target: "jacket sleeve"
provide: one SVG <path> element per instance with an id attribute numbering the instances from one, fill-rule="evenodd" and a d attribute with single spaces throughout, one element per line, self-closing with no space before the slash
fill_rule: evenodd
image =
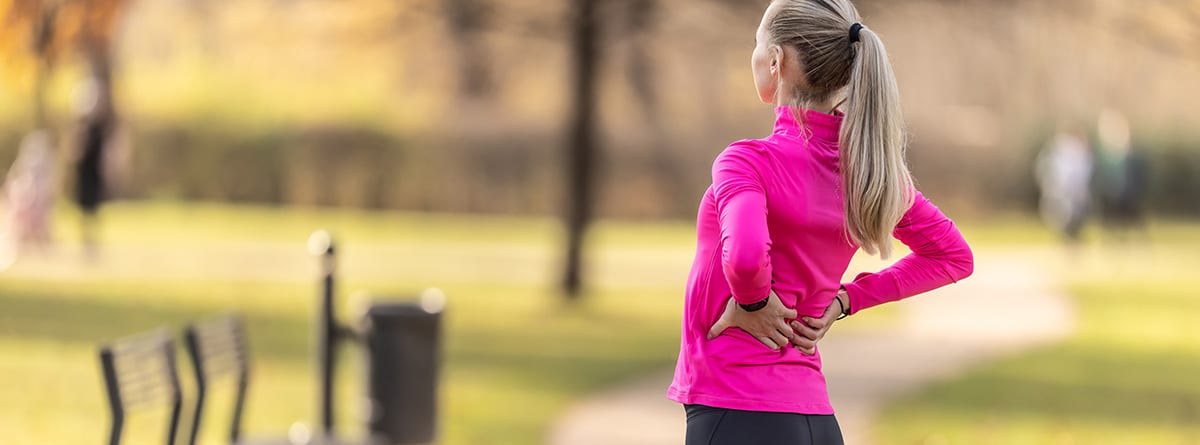
<path id="1" fill-rule="evenodd" d="M 913 204 L 900 221 L 892 234 L 911 249 L 912 253 L 879 272 L 859 274 L 852 282 L 843 284 L 848 296 L 851 314 L 881 304 L 902 299 L 938 288 L 965 278 L 973 272 L 973 254 L 964 238 L 953 222 L 918 191 Z"/>
<path id="2" fill-rule="evenodd" d="M 735 300 L 743 305 L 760 301 L 768 295 L 771 287 L 772 268 L 769 255 L 771 244 L 767 223 L 767 207 L 765 190 L 762 179 L 755 167 L 756 156 L 760 156 L 754 146 L 734 144 L 721 153 L 714 162 L 712 170 L 713 188 L 720 229 L 722 270 Z"/>

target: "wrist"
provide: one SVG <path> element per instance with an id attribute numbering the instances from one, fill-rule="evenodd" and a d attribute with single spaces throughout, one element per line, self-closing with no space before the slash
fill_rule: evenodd
<path id="1" fill-rule="evenodd" d="M 839 289 L 835 297 L 840 305 L 841 311 L 838 318 L 843 318 L 849 315 L 851 311 L 849 295 L 848 294 L 844 287 Z"/>
<path id="2" fill-rule="evenodd" d="M 768 303 L 770 297 L 769 295 L 763 298 L 759 301 L 747 304 L 738 303 L 738 305 L 743 311 L 748 312 L 755 312 L 760 310 L 766 307 Z"/>

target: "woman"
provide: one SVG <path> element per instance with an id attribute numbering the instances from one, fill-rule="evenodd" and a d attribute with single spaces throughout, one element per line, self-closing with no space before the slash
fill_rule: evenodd
<path id="1" fill-rule="evenodd" d="M 754 444 L 842 444 L 841 433 L 828 398 L 817 344 L 836 318 L 943 286 L 969 276 L 974 266 L 971 251 L 953 223 L 915 189 L 904 161 L 905 134 L 896 83 L 880 37 L 859 23 L 859 15 L 849 0 L 776 0 L 767 7 L 757 33 L 751 68 L 760 99 L 776 106 L 775 132 L 765 139 L 736 141 L 719 154 L 712 168 L 713 183 L 701 201 L 697 224 L 698 248 L 688 282 L 679 359 L 668 397 L 686 406 L 688 445 Z M 857 248 L 888 258 L 893 235 L 914 252 L 880 272 L 861 274 L 851 283 L 838 283 Z"/>

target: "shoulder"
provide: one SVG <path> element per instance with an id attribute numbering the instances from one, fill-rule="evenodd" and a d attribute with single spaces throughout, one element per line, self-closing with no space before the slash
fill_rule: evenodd
<path id="1" fill-rule="evenodd" d="M 767 144 L 761 140 L 746 139 L 733 142 L 718 154 L 712 165 L 712 174 L 714 181 L 736 177 L 751 177 L 761 181 L 763 176 L 762 172 L 766 170 L 767 158 Z"/>
<path id="2" fill-rule="evenodd" d="M 759 164 L 765 161 L 767 152 L 767 144 L 764 140 L 750 139 L 746 139 L 733 142 L 720 152 L 714 161 L 714 169 L 719 165 L 729 167 L 742 166 L 748 168 L 754 168 Z"/>

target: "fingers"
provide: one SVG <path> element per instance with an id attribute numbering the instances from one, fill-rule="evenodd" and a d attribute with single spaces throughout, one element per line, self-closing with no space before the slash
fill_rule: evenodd
<path id="1" fill-rule="evenodd" d="M 799 322 L 793 322 L 791 325 L 798 335 L 793 336 L 791 343 L 799 350 L 810 355 L 814 352 L 818 340 L 823 336 L 823 332 L 812 329 Z"/>
<path id="2" fill-rule="evenodd" d="M 820 318 L 803 317 L 803 322 L 810 327 L 817 330 L 824 329 L 828 325 L 828 321 L 824 317 Z"/>
<path id="3" fill-rule="evenodd" d="M 731 325 L 723 318 L 714 324 L 708 333 L 707 338 L 709 340 L 711 340 L 719 335 Z"/>
<path id="4" fill-rule="evenodd" d="M 758 339 L 758 343 L 766 344 L 767 348 L 774 349 L 779 349 L 779 344 L 775 344 L 775 341 L 769 337 L 754 337 Z"/>
<path id="5" fill-rule="evenodd" d="M 777 346 L 771 349 L 778 349 L 790 343 L 790 338 L 795 336 L 786 335 L 778 330 L 775 330 L 770 334 L 773 341 Z"/>
<path id="6" fill-rule="evenodd" d="M 816 347 L 817 341 L 815 340 L 809 339 L 802 336 L 794 336 L 791 342 L 792 345 L 803 351 L 806 350 L 811 350 Z"/>
<path id="7" fill-rule="evenodd" d="M 796 319 L 798 316 L 798 312 L 794 309 L 786 309 L 781 312 L 782 318 L 789 319 Z"/>
<path id="8" fill-rule="evenodd" d="M 768 347 L 773 350 L 778 350 L 780 347 L 778 343 L 777 343 L 770 337 L 762 336 L 764 337 L 756 337 L 759 341 Z"/>
<path id="9" fill-rule="evenodd" d="M 795 331 L 787 320 L 781 319 L 775 321 L 774 328 L 778 331 L 784 334 L 789 340 L 795 335 Z"/>
<path id="10" fill-rule="evenodd" d="M 798 314 L 796 310 L 785 306 L 779 296 L 772 289 L 769 295 L 769 305 L 772 306 L 773 313 L 781 318 L 790 319 L 794 319 L 798 317 Z"/>
<path id="11" fill-rule="evenodd" d="M 711 340 L 719 335 L 726 329 L 733 326 L 732 322 L 730 321 L 730 316 L 735 310 L 735 302 L 731 295 L 727 301 L 727 303 L 724 311 L 717 321 L 710 329 L 706 339 Z"/>
<path id="12" fill-rule="evenodd" d="M 801 336 L 797 336 L 793 338 L 792 344 L 795 348 L 803 353 L 808 355 L 812 355 L 815 351 L 817 341 L 813 340 Z"/>
<path id="13" fill-rule="evenodd" d="M 801 337 L 814 341 L 821 339 L 823 337 L 824 331 L 819 329 L 814 329 L 798 321 L 791 322 L 791 328 Z"/>

